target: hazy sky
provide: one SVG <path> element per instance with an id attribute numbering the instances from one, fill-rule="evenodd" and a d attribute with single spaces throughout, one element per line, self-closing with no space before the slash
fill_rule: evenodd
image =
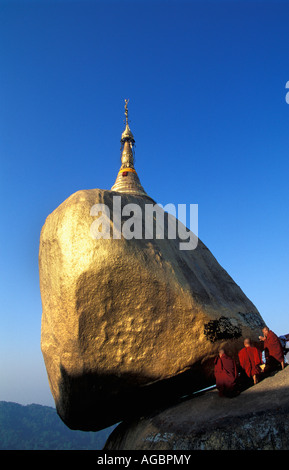
<path id="1" fill-rule="evenodd" d="M 161 204 L 199 204 L 199 237 L 257 307 L 267 324 L 279 335 L 289 333 L 288 311 L 289 251 L 289 191 L 288 184 L 289 162 L 289 106 L 286 102 L 286 84 L 289 79 L 289 2 L 267 1 L 132 1 L 28 1 L 0 0 L 0 72 L 1 250 L 0 400 L 53 405 L 40 348 L 41 306 L 38 271 L 39 236 L 47 215 L 76 190 L 93 188 L 110 189 L 114 182 L 120 165 L 120 137 L 124 127 L 124 99 L 129 98 L 130 125 L 136 140 L 136 167 L 145 191 Z"/>

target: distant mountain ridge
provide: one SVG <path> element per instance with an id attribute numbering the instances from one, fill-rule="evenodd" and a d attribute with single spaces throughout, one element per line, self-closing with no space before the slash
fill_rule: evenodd
<path id="1" fill-rule="evenodd" d="M 0 401 L 0 450 L 101 450 L 114 427 L 107 428 L 98 432 L 87 432 L 70 430 L 62 421 L 54 408 L 37 404 L 26 405 L 22 405 L 12 402 Z"/>

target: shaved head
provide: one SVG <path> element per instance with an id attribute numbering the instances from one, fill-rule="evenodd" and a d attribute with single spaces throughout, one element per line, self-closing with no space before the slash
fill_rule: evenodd
<path id="1" fill-rule="evenodd" d="M 266 337 L 269 331 L 269 328 L 268 327 L 264 327 L 262 331 L 263 331 L 265 337 Z"/>

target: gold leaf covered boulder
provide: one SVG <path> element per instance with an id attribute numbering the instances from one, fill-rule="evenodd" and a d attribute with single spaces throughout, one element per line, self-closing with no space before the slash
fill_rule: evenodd
<path id="1" fill-rule="evenodd" d="M 235 355 L 242 346 L 243 338 L 249 336 L 255 341 L 264 323 L 256 308 L 200 240 L 194 250 L 180 250 L 180 238 L 169 238 L 166 229 L 164 238 L 144 238 L 146 207 L 155 203 L 144 191 L 135 171 L 122 171 L 126 168 L 135 170 L 130 155 L 131 132 L 127 132 L 124 143 L 125 159 L 113 191 L 96 189 L 79 191 L 73 194 L 48 216 L 41 232 L 39 258 L 40 287 L 43 307 L 42 317 L 41 344 L 50 386 L 59 416 L 71 429 L 98 430 L 130 417 L 142 415 L 155 407 L 163 407 L 177 397 L 214 383 L 213 360 L 220 346 L 225 346 L 230 354 Z M 94 223 L 99 215 L 97 208 L 104 207 L 112 214 L 116 214 L 115 202 L 120 204 L 121 213 L 132 204 L 138 206 L 142 215 L 138 222 L 142 236 L 137 238 L 124 237 L 122 231 L 128 218 L 128 211 L 121 223 L 103 218 L 102 225 L 95 231 Z M 105 225 L 116 237 L 98 238 L 97 234 Z M 127 187 L 122 181 L 129 177 Z"/>

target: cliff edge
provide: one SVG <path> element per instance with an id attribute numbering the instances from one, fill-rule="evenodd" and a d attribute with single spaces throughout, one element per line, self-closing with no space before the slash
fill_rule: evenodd
<path id="1" fill-rule="evenodd" d="M 113 432 L 105 445 L 105 449 L 126 450 L 284 450 L 289 449 L 289 365 L 284 370 L 276 372 L 255 385 L 247 389 L 235 398 L 220 398 L 217 389 L 212 389 L 205 392 L 188 397 L 184 397 L 182 402 L 148 417 L 144 417 L 136 421 L 121 423 Z"/>

